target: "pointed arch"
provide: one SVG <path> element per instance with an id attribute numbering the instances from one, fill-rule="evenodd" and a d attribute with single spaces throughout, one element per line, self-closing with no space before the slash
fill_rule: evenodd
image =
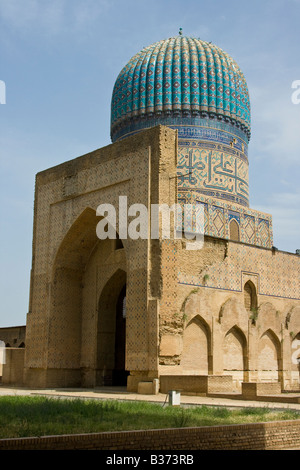
<path id="1" fill-rule="evenodd" d="M 240 228 L 238 222 L 234 219 L 232 219 L 229 224 L 229 234 L 230 240 L 236 241 L 240 241 Z"/>
<path id="2" fill-rule="evenodd" d="M 291 332 L 295 332 L 300 331 L 300 306 L 293 305 L 289 310 L 287 314 L 286 313 L 285 325 L 287 329 Z"/>
<path id="3" fill-rule="evenodd" d="M 224 337 L 223 348 L 223 370 L 226 375 L 232 375 L 234 380 L 239 385 L 245 378 L 246 371 L 248 370 L 248 365 L 247 340 L 245 335 L 243 331 L 235 324 L 230 330 L 228 330 Z"/>
<path id="4" fill-rule="evenodd" d="M 97 215 L 95 210 L 87 206 L 81 213 L 72 224 L 61 242 L 56 253 L 53 269 L 53 273 L 59 266 L 68 267 L 74 269 L 83 269 L 92 253 L 97 246 L 102 241 L 98 238 L 96 230 L 97 224 L 101 218 Z M 119 249 L 126 248 L 127 240 L 120 239 L 117 231 L 115 234 L 116 238 L 111 240 L 114 249 Z"/>
<path id="5" fill-rule="evenodd" d="M 290 365 L 291 369 L 291 389 L 295 390 L 299 390 L 300 380 L 300 306 L 293 304 L 289 309 L 285 315 L 285 328 L 289 331 L 290 341 L 290 355 L 291 361 Z"/>
<path id="6" fill-rule="evenodd" d="M 260 337 L 258 345 L 258 375 L 259 381 L 265 382 L 266 381 L 277 381 L 280 379 L 281 359 L 281 344 L 279 339 L 272 329 L 267 329 Z"/>
<path id="7" fill-rule="evenodd" d="M 238 338 L 243 348 L 246 348 L 247 344 L 247 342 L 245 334 L 242 330 L 238 325 L 235 325 L 231 328 L 229 329 L 225 335 L 225 337 L 226 337 L 231 334 Z"/>
<path id="8" fill-rule="evenodd" d="M 59 267 L 68 267 L 74 269 L 81 269 L 84 267 L 93 248 L 98 243 L 98 238 L 96 232 L 96 221 L 97 223 L 96 211 L 88 207 L 79 215 L 68 230 L 60 244 L 56 254 L 53 268 L 56 269 Z"/>
<path id="9" fill-rule="evenodd" d="M 257 299 L 256 288 L 252 281 L 249 280 L 245 283 L 244 288 L 244 305 L 247 311 L 252 312 L 257 310 Z"/>
<path id="10" fill-rule="evenodd" d="M 186 326 L 183 333 L 183 350 L 181 360 L 181 365 L 185 371 L 193 371 L 193 373 L 201 375 L 206 375 L 210 373 L 211 369 L 211 330 L 207 322 L 199 315 L 190 320 Z"/>
<path id="11" fill-rule="evenodd" d="M 273 343 L 276 348 L 276 349 L 279 354 L 280 350 L 280 341 L 278 337 L 274 331 L 270 328 L 269 327 L 260 337 L 260 339 L 263 339 L 264 337 L 268 337 Z"/>
<path id="12" fill-rule="evenodd" d="M 242 300 L 236 296 L 231 296 L 222 304 L 219 313 L 219 322 L 222 326 L 222 331 L 224 335 L 235 325 L 242 331 L 247 331 L 249 320 L 248 316 L 244 308 Z"/>
<path id="13" fill-rule="evenodd" d="M 87 348 L 82 340 L 82 334 L 88 328 L 86 324 L 86 314 L 95 317 L 95 312 L 90 313 L 86 302 L 87 294 L 96 295 L 96 286 L 95 282 L 89 285 L 84 282 L 84 277 L 90 266 L 94 256 L 100 248 L 105 246 L 108 250 L 105 250 L 107 257 L 114 252 L 115 240 L 98 240 L 96 229 L 99 218 L 93 209 L 86 207 L 69 228 L 60 244 L 56 254 L 52 269 L 51 296 L 50 304 L 49 337 L 48 368 L 75 369 L 74 375 L 79 384 L 82 382 L 81 365 L 82 351 L 85 346 L 85 358 Z M 86 363 L 91 364 L 91 359 L 85 359 Z M 96 310 L 96 302 L 93 302 L 93 309 Z M 94 328 L 95 338 L 96 333 Z"/>
<path id="14" fill-rule="evenodd" d="M 125 309 L 126 301 L 126 272 L 118 268 L 104 286 L 100 294 L 98 304 L 97 344 L 97 377 L 96 381 L 97 385 L 120 385 L 127 377 L 125 361 L 126 337 L 126 313 Z"/>
<path id="15" fill-rule="evenodd" d="M 74 374 L 77 378 L 73 384 L 80 383 L 80 375 L 82 308 L 82 279 L 85 267 L 92 251 L 99 241 L 96 234 L 96 212 L 89 207 L 80 214 L 67 231 L 58 248 L 54 261 L 52 269 L 52 279 L 50 293 L 50 306 L 48 360 L 48 368 L 70 369 L 69 368 L 75 369 Z"/>
<path id="16" fill-rule="evenodd" d="M 292 375 L 295 375 L 298 380 L 298 387 L 300 382 L 299 380 L 300 378 L 300 332 L 298 332 L 298 333 L 291 336 L 291 345 L 292 355 L 291 353 L 292 360 L 292 364 L 291 369 L 292 367 L 292 372 L 296 372 L 297 373 Z"/>

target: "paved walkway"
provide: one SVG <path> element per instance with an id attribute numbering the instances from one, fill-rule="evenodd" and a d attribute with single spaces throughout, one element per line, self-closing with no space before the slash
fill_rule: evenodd
<path id="1" fill-rule="evenodd" d="M 149 395 L 144 395 L 136 393 L 128 392 L 125 387 L 105 387 L 89 389 L 77 388 L 43 389 L 33 389 L 10 387 L 0 385 L 0 396 L 11 395 L 26 395 L 35 396 L 39 395 L 56 397 L 94 399 L 113 399 L 120 400 L 143 401 L 154 402 L 162 404 L 168 404 L 169 397 L 165 394 Z M 230 398 L 221 397 L 191 396 L 181 395 L 180 400 L 181 405 L 190 405 L 224 406 L 232 408 L 239 407 L 265 407 L 280 410 L 286 410 L 288 409 L 300 411 L 300 403 L 279 402 L 265 401 L 252 401 Z M 282 400 L 288 395 L 281 394 Z"/>

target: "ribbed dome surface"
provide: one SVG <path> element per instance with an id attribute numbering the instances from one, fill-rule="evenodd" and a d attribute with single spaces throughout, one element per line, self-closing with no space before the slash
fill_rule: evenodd
<path id="1" fill-rule="evenodd" d="M 135 122 L 139 124 L 137 128 L 141 129 L 141 119 L 145 122 L 145 128 L 148 120 L 158 116 L 174 118 L 183 117 L 209 118 L 223 120 L 236 126 L 244 132 L 249 140 L 251 131 L 250 122 L 250 104 L 247 84 L 243 74 L 236 62 L 225 52 L 218 47 L 212 44 L 199 39 L 182 36 L 177 36 L 156 43 L 145 48 L 134 56 L 122 70 L 116 80 L 112 96 L 111 113 L 111 135 L 113 142 L 125 135 L 130 124 L 130 131 L 134 130 Z"/>

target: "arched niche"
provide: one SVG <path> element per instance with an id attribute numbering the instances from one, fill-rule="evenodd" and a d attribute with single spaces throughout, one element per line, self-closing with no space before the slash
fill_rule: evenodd
<path id="1" fill-rule="evenodd" d="M 86 208 L 76 219 L 65 235 L 57 251 L 53 265 L 52 272 L 52 280 L 50 290 L 50 314 L 48 332 L 48 368 L 59 369 L 73 369 L 80 370 L 82 323 L 82 279 L 86 265 L 93 250 L 99 241 L 96 234 L 96 212 L 90 208 Z M 80 381 L 80 372 L 77 379 Z"/>
<path id="2" fill-rule="evenodd" d="M 257 297 L 256 288 L 254 284 L 251 280 L 248 280 L 245 284 L 243 289 L 244 295 L 244 303 L 245 309 L 249 312 L 255 313 L 257 309 Z"/>
<path id="3" fill-rule="evenodd" d="M 248 369 L 247 341 L 244 332 L 235 324 L 224 336 L 223 347 L 222 354 L 223 352 L 223 366 L 224 374 L 233 376 L 233 380 L 240 384 L 245 378 L 245 373 Z"/>
<path id="4" fill-rule="evenodd" d="M 211 331 L 209 326 L 205 320 L 201 316 L 197 315 L 186 326 L 183 333 L 183 347 L 181 361 L 180 363 L 184 371 L 197 374 L 198 375 L 206 375 L 210 373 L 211 367 Z"/>
<path id="5" fill-rule="evenodd" d="M 101 292 L 98 303 L 97 345 L 97 385 L 125 385 L 127 377 L 125 351 L 126 353 L 126 275 L 125 271 L 118 269 L 107 282 Z"/>
<path id="6" fill-rule="evenodd" d="M 229 236 L 230 240 L 236 241 L 240 241 L 240 228 L 238 222 L 234 219 L 232 219 L 229 224 Z"/>
<path id="7" fill-rule="evenodd" d="M 99 240 L 96 231 L 97 223 L 100 219 L 96 215 L 96 211 L 87 207 L 76 219 L 65 235 L 57 251 L 52 270 L 52 280 L 50 290 L 50 313 L 48 335 L 49 335 L 48 368 L 71 369 L 78 369 L 80 378 L 82 373 L 81 368 L 95 368 L 95 359 L 91 360 L 95 346 L 92 342 L 92 332 L 96 332 L 93 318 L 96 314 L 97 304 L 97 272 L 94 273 L 93 282 L 86 282 L 86 273 L 88 272 L 94 258 L 94 254 L 104 247 L 105 256 L 108 258 L 111 254 L 116 252 L 114 239 Z M 86 315 L 87 305 L 86 299 L 89 295 L 89 309 L 92 305 L 93 310 Z M 105 272 L 101 272 L 103 276 L 107 275 L 107 270 L 111 271 L 112 266 L 105 265 Z M 82 353 L 84 349 L 84 360 L 82 364 Z"/>
<path id="8" fill-rule="evenodd" d="M 281 346 L 280 341 L 278 337 L 272 329 L 268 329 L 260 336 L 258 344 L 257 364 L 258 370 L 258 378 L 260 382 L 277 382 L 280 378 L 281 366 L 282 362 L 281 351 Z"/>
<path id="9" fill-rule="evenodd" d="M 281 314 L 275 307 L 272 302 L 268 301 L 260 304 L 258 311 L 257 326 L 258 331 L 263 332 L 268 330 L 273 331 L 276 336 L 279 337 L 282 326 Z"/>
<path id="10" fill-rule="evenodd" d="M 300 330 L 297 334 L 291 335 L 291 373 L 292 385 L 293 389 L 299 390 L 300 386 Z"/>
<path id="11" fill-rule="evenodd" d="M 248 325 L 248 315 L 246 314 L 244 306 L 240 298 L 236 297 L 237 296 L 232 296 L 225 301 L 221 306 L 219 312 L 219 322 L 221 325 L 222 330 L 224 335 L 235 325 L 243 331 L 247 331 Z"/>

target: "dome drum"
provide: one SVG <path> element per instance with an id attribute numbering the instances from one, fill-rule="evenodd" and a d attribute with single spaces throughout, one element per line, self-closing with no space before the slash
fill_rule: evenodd
<path id="1" fill-rule="evenodd" d="M 191 126 L 195 124 L 195 118 L 206 120 L 208 119 L 216 122 L 222 122 L 229 124 L 235 128 L 237 133 L 242 132 L 246 143 L 250 141 L 251 134 L 248 128 L 242 123 L 232 118 L 211 112 L 206 111 L 188 110 L 181 111 L 177 110 L 159 111 L 144 113 L 135 116 L 132 114 L 124 119 L 121 119 L 111 127 L 111 133 L 112 141 L 114 142 L 144 129 L 160 124 L 168 126 L 172 126 L 176 125 L 176 117 L 178 121 L 177 125 L 187 124 Z"/>

